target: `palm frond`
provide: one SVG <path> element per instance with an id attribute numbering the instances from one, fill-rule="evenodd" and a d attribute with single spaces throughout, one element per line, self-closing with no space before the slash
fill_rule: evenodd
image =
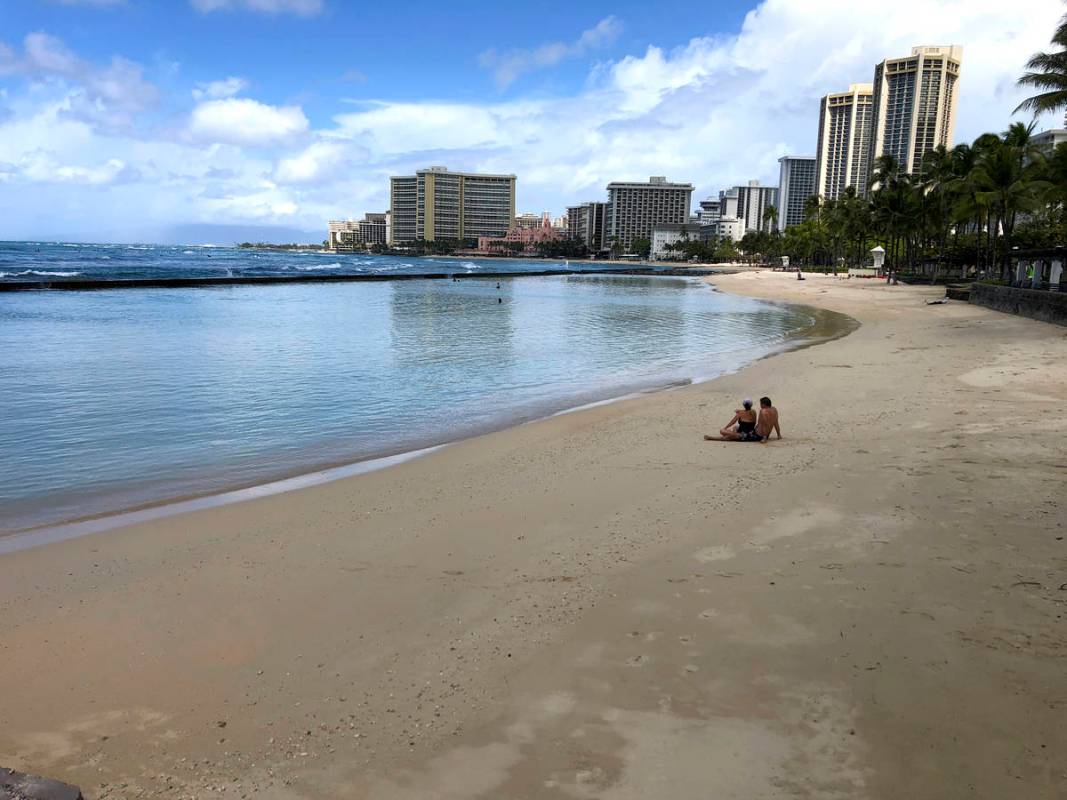
<path id="1" fill-rule="evenodd" d="M 1057 111 L 1067 106 L 1067 89 L 1040 94 L 1026 99 L 1016 107 L 1015 112 L 1024 111 L 1031 111 L 1036 116 L 1044 113 Z"/>
<path id="2" fill-rule="evenodd" d="M 1027 61 L 1026 66 L 1027 69 L 1039 71 L 1061 70 L 1067 62 L 1067 53 L 1062 52 L 1050 53 L 1040 52 L 1035 54 Z"/>
<path id="3" fill-rule="evenodd" d="M 1067 68 L 1064 72 L 1048 73 L 1029 72 L 1022 75 L 1016 82 L 1018 86 L 1030 86 L 1041 89 L 1067 89 Z"/>

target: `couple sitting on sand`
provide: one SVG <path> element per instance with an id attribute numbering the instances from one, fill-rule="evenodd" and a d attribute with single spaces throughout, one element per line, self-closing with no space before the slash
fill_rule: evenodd
<path id="1" fill-rule="evenodd" d="M 733 418 L 720 432 L 719 436 L 704 435 L 704 440 L 712 441 L 767 442 L 773 429 L 779 440 L 782 438 L 780 433 L 778 411 L 772 404 L 770 398 L 765 396 L 760 399 L 760 409 L 758 413 L 753 410 L 753 401 L 747 398 L 743 400 L 741 409 L 737 409 Z"/>

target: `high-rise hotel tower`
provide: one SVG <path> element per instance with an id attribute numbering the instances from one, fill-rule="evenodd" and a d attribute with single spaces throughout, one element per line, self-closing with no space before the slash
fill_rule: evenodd
<path id="1" fill-rule="evenodd" d="M 473 240 L 481 236 L 500 237 L 509 230 L 515 217 L 515 175 L 493 175 L 453 172 L 443 167 L 432 167 L 415 172 L 414 176 L 391 177 L 392 244 L 420 240 Z"/>
<path id="2" fill-rule="evenodd" d="M 869 164 L 873 95 L 872 84 L 851 84 L 847 92 L 826 94 L 821 100 L 817 146 L 815 193 L 825 199 L 836 199 L 842 195 L 846 187 L 853 186 L 862 197 L 866 194 L 869 175 Z"/>
<path id="3" fill-rule="evenodd" d="M 816 176 L 816 157 L 785 156 L 779 159 L 780 169 L 780 176 L 778 194 L 778 208 L 777 227 L 779 231 L 784 231 L 789 227 L 799 224 L 804 220 L 804 208 L 807 201 L 815 192 Z"/>
<path id="4" fill-rule="evenodd" d="M 873 90 L 872 131 L 869 162 L 873 171 L 876 159 L 885 154 L 893 155 L 903 172 L 918 173 L 924 155 L 938 146 L 952 147 L 962 53 L 961 46 L 924 46 L 912 48 L 911 56 L 885 60 L 876 66 Z"/>
<path id="5" fill-rule="evenodd" d="M 653 226 L 663 223 L 683 224 L 689 221 L 692 185 L 668 182 L 664 176 L 652 176 L 648 182 L 611 182 L 607 188 L 609 197 L 605 225 L 605 245 L 609 247 L 615 242 L 625 251 L 629 251 L 635 238 L 645 238 L 651 240 Z"/>

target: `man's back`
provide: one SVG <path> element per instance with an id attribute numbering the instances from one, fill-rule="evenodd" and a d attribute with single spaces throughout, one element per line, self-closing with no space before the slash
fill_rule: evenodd
<path id="1" fill-rule="evenodd" d="M 779 439 L 781 438 L 778 410 L 772 405 L 769 398 L 765 397 L 760 400 L 760 409 L 755 431 L 765 440 L 769 437 L 772 432 L 776 432 Z"/>

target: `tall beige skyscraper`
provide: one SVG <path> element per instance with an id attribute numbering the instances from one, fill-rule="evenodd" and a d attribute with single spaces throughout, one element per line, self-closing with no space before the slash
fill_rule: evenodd
<path id="1" fill-rule="evenodd" d="M 873 90 L 873 109 L 870 163 L 873 170 L 875 160 L 883 154 L 891 154 L 896 158 L 903 171 L 913 173 L 919 171 L 924 154 L 941 145 L 952 147 L 962 53 L 962 46 L 915 46 L 908 57 L 885 60 L 876 66 Z"/>
<path id="2" fill-rule="evenodd" d="M 852 84 L 846 92 L 828 94 L 822 98 L 820 109 L 816 162 L 815 194 L 827 199 L 835 199 L 842 195 L 846 187 L 853 186 L 859 195 L 865 196 L 868 184 L 873 100 L 873 88 L 871 84 Z"/>
<path id="3" fill-rule="evenodd" d="M 436 166 L 418 170 L 414 176 L 395 176 L 391 178 L 391 195 L 392 243 L 403 243 L 418 240 L 474 240 L 481 236 L 504 236 L 515 220 L 515 198 L 516 176 L 455 172 Z"/>

